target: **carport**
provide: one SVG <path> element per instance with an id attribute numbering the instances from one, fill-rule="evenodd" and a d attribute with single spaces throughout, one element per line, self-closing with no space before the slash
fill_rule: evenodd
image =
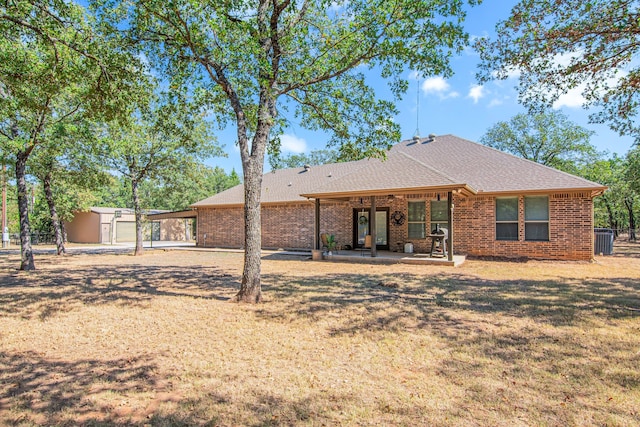
<path id="1" fill-rule="evenodd" d="M 154 241 L 190 241 L 195 240 L 197 223 L 197 211 L 192 209 L 169 212 L 147 213 L 146 216 L 147 220 L 151 225 L 151 240 Z"/>

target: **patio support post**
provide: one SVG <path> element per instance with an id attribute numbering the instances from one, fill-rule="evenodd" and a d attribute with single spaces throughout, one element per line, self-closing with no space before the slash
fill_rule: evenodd
<path id="1" fill-rule="evenodd" d="M 371 257 L 377 257 L 376 238 L 376 197 L 374 194 L 371 198 L 371 202 L 369 218 L 369 222 L 371 233 Z"/>
<path id="2" fill-rule="evenodd" d="M 315 226 L 314 241 L 314 245 L 315 249 L 319 250 L 321 249 L 320 238 L 320 199 L 316 197 L 315 202 Z"/>
<path id="3" fill-rule="evenodd" d="M 452 191 L 449 191 L 447 195 L 448 220 L 448 233 L 447 252 L 449 261 L 453 261 L 453 210 L 454 208 Z"/>

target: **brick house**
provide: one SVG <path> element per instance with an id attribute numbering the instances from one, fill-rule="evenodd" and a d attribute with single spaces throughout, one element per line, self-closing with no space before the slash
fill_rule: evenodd
<path id="1" fill-rule="evenodd" d="M 262 248 L 309 249 L 320 247 L 319 235 L 324 232 L 334 234 L 339 244 L 347 249 L 361 247 L 365 235 L 370 234 L 378 250 L 401 251 L 406 243 L 412 243 L 416 252 L 429 252 L 431 240 L 427 237 L 435 228 L 447 228 L 452 249 L 456 254 L 495 257 L 520 257 L 537 259 L 590 260 L 593 256 L 593 198 L 606 190 L 605 186 L 451 135 L 404 141 L 392 147 L 385 160 L 375 159 L 265 172 L 262 187 Z M 199 246 L 240 248 L 244 245 L 243 186 L 239 185 L 194 204 L 197 214 L 197 242 Z"/>

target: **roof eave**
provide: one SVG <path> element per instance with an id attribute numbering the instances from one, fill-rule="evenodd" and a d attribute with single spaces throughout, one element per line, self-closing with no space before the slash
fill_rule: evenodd
<path id="1" fill-rule="evenodd" d="M 356 190 L 340 192 L 312 193 L 301 194 L 301 197 L 305 197 L 309 199 L 331 199 L 355 197 L 394 194 L 410 194 L 439 191 L 451 191 L 464 196 L 474 195 L 478 192 L 467 184 L 451 184 L 449 185 L 434 186 L 403 188 L 391 188 L 383 189 L 361 190 Z"/>
<path id="2" fill-rule="evenodd" d="M 517 195 L 537 194 L 535 195 L 545 194 L 567 192 L 575 193 L 582 192 L 590 192 L 592 197 L 598 196 L 604 193 L 609 188 L 605 186 L 601 186 L 597 187 L 586 187 L 564 188 L 533 189 L 531 190 L 513 190 L 491 191 L 486 191 L 480 190 L 476 193 L 479 195 L 496 195 L 500 196 Z"/>

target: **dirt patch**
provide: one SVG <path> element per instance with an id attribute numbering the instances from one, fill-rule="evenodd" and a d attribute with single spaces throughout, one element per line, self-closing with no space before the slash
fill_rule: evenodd
<path id="1" fill-rule="evenodd" d="M 468 261 L 461 267 L 376 265 L 315 262 L 296 256 L 271 256 L 263 261 L 264 304 L 251 306 L 228 303 L 239 287 L 242 254 L 175 251 L 150 251 L 145 256 L 115 255 L 37 256 L 38 271 L 27 273 L 15 270 L 19 260 L 13 255 L 0 257 L 0 424 L 15 425 L 583 425 L 637 425 L 640 421 L 640 259 L 633 257 L 598 257 L 594 263 Z"/>

